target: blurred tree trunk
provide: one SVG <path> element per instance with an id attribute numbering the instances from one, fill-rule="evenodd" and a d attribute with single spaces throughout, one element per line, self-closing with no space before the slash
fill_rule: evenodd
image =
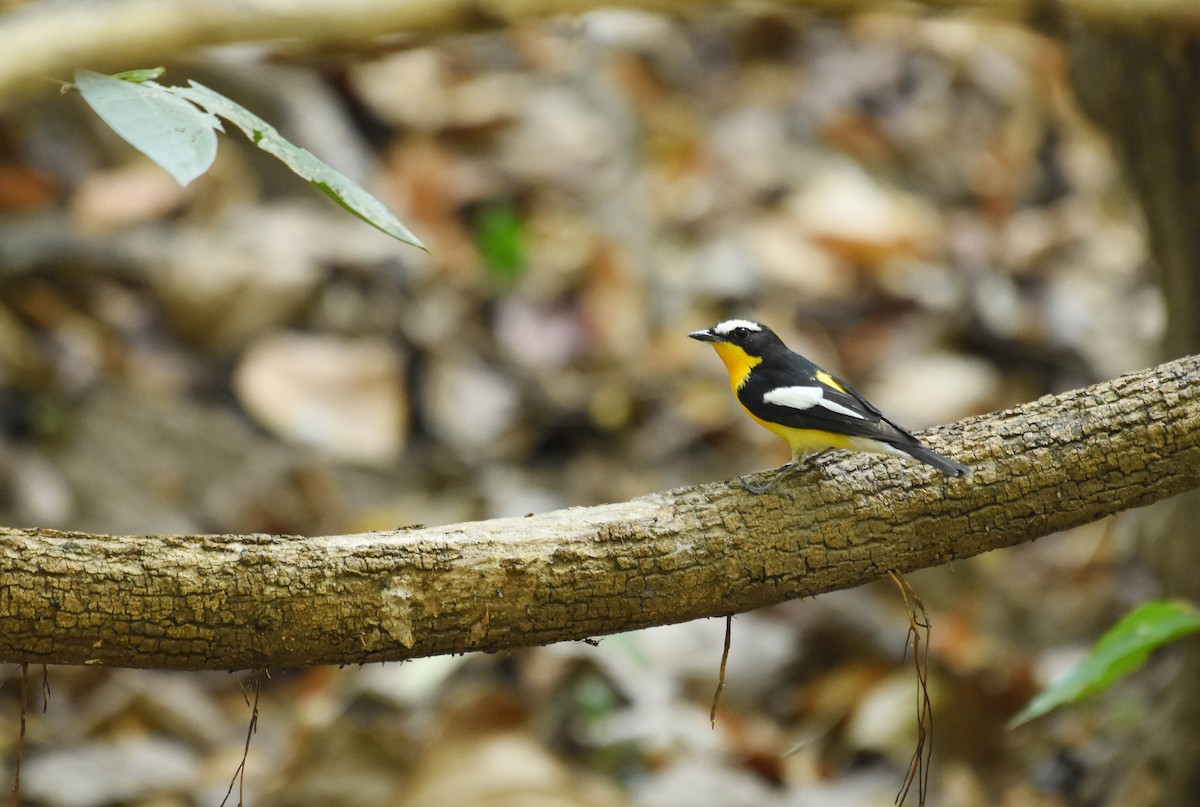
<path id="1" fill-rule="evenodd" d="M 1144 210 L 1152 254 L 1158 267 L 1167 304 L 1168 324 L 1164 347 L 1166 359 L 1200 352 L 1200 32 L 1189 26 L 1146 25 L 1140 28 L 1106 28 L 1091 24 L 1073 31 L 1068 39 L 1072 84 L 1086 111 L 1108 132 L 1123 162 L 1129 181 Z M 1144 769 L 1161 775 L 1163 789 L 1156 802 L 1165 805 L 1200 804 L 1200 640 L 1184 641 L 1176 650 L 1184 657 L 1170 689 L 1153 720 L 1147 721 L 1148 741 L 1142 749 Z M 1146 519 L 1143 530 L 1144 553 L 1156 571 L 1165 595 L 1200 601 L 1200 492 L 1194 491 L 1159 505 Z"/>

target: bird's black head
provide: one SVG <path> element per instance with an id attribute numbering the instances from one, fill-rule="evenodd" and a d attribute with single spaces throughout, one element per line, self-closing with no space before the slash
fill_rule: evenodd
<path id="1" fill-rule="evenodd" d="M 766 326 L 754 321 L 739 319 L 722 321 L 708 329 L 689 333 L 689 337 L 706 342 L 714 343 L 714 346 L 727 344 L 739 348 L 748 356 L 761 357 L 774 348 L 783 346 L 778 336 Z"/>

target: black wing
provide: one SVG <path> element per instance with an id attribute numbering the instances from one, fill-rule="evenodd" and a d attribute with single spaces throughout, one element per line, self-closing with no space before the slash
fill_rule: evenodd
<path id="1" fill-rule="evenodd" d="M 738 392 L 739 401 L 753 414 L 763 420 L 798 429 L 812 429 L 846 435 L 866 437 L 900 445 L 919 445 L 915 437 L 885 417 L 880 410 L 848 384 L 833 376 L 797 354 L 789 352 L 788 356 L 777 356 L 755 368 L 747 382 Z M 770 392 L 794 387 L 812 390 L 810 406 L 791 406 L 765 400 Z M 806 403 L 804 394 L 796 394 L 794 398 Z M 776 394 L 776 400 L 787 397 Z"/>

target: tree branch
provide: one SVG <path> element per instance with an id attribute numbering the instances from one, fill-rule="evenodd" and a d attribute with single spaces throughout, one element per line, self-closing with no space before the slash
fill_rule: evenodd
<path id="1" fill-rule="evenodd" d="M 841 456 L 782 485 L 781 495 L 751 496 L 735 483 L 716 483 L 660 493 L 621 503 L 444 527 L 313 538 L 260 535 L 118 537 L 38 530 L 0 530 L 0 661 L 189 669 L 224 669 L 356 663 L 543 644 L 742 611 L 868 582 L 891 569 L 908 571 L 1027 541 L 1200 486 L 1200 357 L 1194 357 L 925 433 L 932 444 L 975 467 L 973 476 L 951 481 L 924 467 L 875 456 Z"/>
<path id="2" fill-rule="evenodd" d="M 51 89 L 46 77 L 68 80 L 75 67 L 115 70 L 152 66 L 191 48 L 255 41 L 299 40 L 312 45 L 335 45 L 393 33 L 436 33 L 459 32 L 561 14 L 579 14 L 599 8 L 625 7 L 659 11 L 693 11 L 718 5 L 716 0 L 354 0 L 176 0 L 112 0 L 102 3 L 64 3 L 42 1 L 0 16 L 0 104 L 20 94 Z M 1181 21 L 1196 18 L 1195 0 L 1058 0 L 1064 10 L 1096 22 Z M 1044 10 L 1049 0 L 919 0 L 927 7 L 944 10 L 978 10 L 996 18 L 1024 21 Z M 785 5 L 841 13 L 888 6 L 879 0 L 784 0 Z"/>

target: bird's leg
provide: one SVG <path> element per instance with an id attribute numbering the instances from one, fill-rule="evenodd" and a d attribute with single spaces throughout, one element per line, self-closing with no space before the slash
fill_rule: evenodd
<path id="1" fill-rule="evenodd" d="M 820 469 L 813 462 L 832 448 L 801 456 L 794 456 L 791 462 L 782 467 L 775 477 L 763 485 L 755 485 L 743 479 L 739 479 L 745 489 L 751 493 L 756 495 L 768 492 L 772 489 L 782 480 L 789 475 L 800 469 Z"/>

